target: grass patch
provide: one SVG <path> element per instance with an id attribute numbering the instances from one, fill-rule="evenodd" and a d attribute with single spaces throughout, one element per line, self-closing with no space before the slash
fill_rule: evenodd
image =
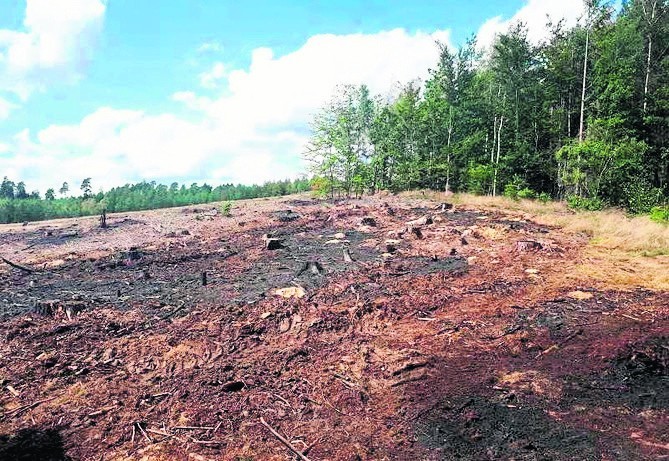
<path id="1" fill-rule="evenodd" d="M 585 235 L 589 237 L 589 244 L 583 254 L 583 259 L 575 269 L 577 273 L 619 288 L 640 286 L 652 289 L 669 290 L 669 225 L 651 220 L 650 216 L 631 216 L 618 209 L 607 209 L 599 211 L 577 211 L 570 209 L 565 202 L 552 202 L 544 203 L 534 200 L 515 200 L 501 196 L 494 197 L 465 194 L 446 195 L 438 192 L 419 191 L 406 193 L 407 197 L 445 201 L 464 207 L 512 213 L 544 225 L 557 226 L 569 233 Z"/>

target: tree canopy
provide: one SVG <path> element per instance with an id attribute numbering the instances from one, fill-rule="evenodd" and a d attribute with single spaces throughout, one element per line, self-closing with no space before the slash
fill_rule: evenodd
<path id="1" fill-rule="evenodd" d="M 479 52 L 474 37 L 456 51 L 442 44 L 436 48 L 437 61 L 425 82 L 406 82 L 396 94 L 372 96 L 366 86 L 340 86 L 333 98 L 312 121 L 312 142 L 306 155 L 312 162 L 319 189 L 328 194 L 358 195 L 366 191 L 428 188 L 496 195 L 521 191 L 529 196 L 542 193 L 557 198 L 577 198 L 584 202 L 626 207 L 634 212 L 645 212 L 666 201 L 669 190 L 669 8 L 666 0 L 630 0 L 616 13 L 608 4 L 588 0 L 585 16 L 574 27 L 566 28 L 563 23 L 549 24 L 550 36 L 538 45 L 529 41 L 524 24 L 515 24 L 497 38 L 489 51 Z"/>

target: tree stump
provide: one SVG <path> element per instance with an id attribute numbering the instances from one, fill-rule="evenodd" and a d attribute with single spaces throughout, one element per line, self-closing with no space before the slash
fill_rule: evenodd
<path id="1" fill-rule="evenodd" d="M 100 227 L 104 229 L 105 228 L 107 228 L 107 222 L 106 209 L 103 208 L 102 212 L 100 216 Z"/>

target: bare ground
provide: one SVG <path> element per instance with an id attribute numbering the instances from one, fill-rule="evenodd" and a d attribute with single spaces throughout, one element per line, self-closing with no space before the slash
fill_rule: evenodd
<path id="1" fill-rule="evenodd" d="M 0 256 L 35 271 L 28 272 L 5 265 L 0 268 L 0 459 L 147 460 L 278 460 L 295 458 L 260 421 L 260 417 L 311 460 L 495 460 L 612 460 L 669 459 L 669 293 L 645 288 L 631 289 L 582 275 L 588 237 L 537 223 L 522 213 L 467 208 L 442 210 L 432 201 L 385 196 L 332 204 L 302 196 L 235 203 L 231 219 L 221 216 L 212 205 L 110 216 L 110 229 L 100 229 L 93 218 L 0 227 Z M 401 231 L 409 220 L 431 214 L 435 222 L 420 227 L 420 235 Z M 283 249 L 264 250 L 263 234 L 281 238 Z M 306 294 L 302 298 L 276 296 L 274 289 L 291 287 Z M 345 248 L 354 262 L 345 261 Z"/>

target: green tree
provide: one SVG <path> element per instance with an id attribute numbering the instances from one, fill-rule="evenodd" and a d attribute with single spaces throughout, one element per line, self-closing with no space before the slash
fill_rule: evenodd
<path id="1" fill-rule="evenodd" d="M 83 194 L 84 199 L 85 198 L 90 198 L 92 195 L 91 178 L 87 178 L 83 180 L 81 185 L 80 188 Z"/>

